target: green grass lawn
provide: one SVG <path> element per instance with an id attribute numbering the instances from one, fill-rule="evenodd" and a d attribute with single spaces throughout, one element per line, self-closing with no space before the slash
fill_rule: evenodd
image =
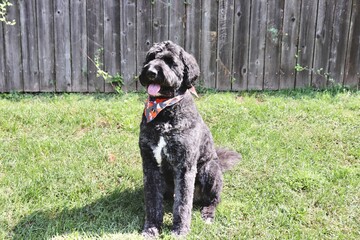
<path id="1" fill-rule="evenodd" d="M 360 239 L 360 92 L 332 91 L 319 92 L 305 90 L 255 93 L 204 93 L 196 100 L 198 108 L 213 134 L 216 144 L 234 149 L 242 154 L 244 160 L 224 176 L 224 188 L 214 225 L 203 224 L 198 208 L 193 211 L 192 230 L 187 239 Z M 139 123 L 145 98 L 145 94 L 107 95 L 23 95 L 0 95 L 0 239 L 141 239 L 141 231 L 144 220 L 144 212 L 141 161 L 138 146 Z M 171 205 L 167 202 L 162 239 L 169 239 L 171 227 Z"/>

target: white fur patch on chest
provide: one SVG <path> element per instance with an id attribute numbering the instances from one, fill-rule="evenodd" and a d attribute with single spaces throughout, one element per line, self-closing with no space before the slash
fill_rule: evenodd
<path id="1" fill-rule="evenodd" d="M 161 136 L 159 140 L 158 145 L 153 148 L 153 153 L 156 160 L 156 163 L 157 161 L 159 167 L 161 166 L 162 158 L 161 154 L 162 152 L 162 151 L 166 145 L 166 143 L 163 137 Z"/>

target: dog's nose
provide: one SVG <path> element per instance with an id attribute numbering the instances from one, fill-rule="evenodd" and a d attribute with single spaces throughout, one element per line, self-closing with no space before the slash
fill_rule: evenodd
<path id="1" fill-rule="evenodd" d="M 154 68 L 152 67 L 148 69 L 146 73 L 147 78 L 151 80 L 155 79 L 157 75 L 157 70 Z"/>

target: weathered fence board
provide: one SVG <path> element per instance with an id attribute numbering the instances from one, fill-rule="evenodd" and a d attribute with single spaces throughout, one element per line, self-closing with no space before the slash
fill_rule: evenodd
<path id="1" fill-rule="evenodd" d="M 327 86 L 329 77 L 329 69 L 330 61 L 329 63 L 332 36 L 334 15 L 333 14 L 336 4 L 336 0 L 319 0 L 318 15 L 316 30 L 315 50 L 314 63 L 313 68 L 316 73 L 313 77 L 312 86 L 316 88 L 323 88 Z M 331 73 L 330 76 L 331 79 Z"/>
<path id="2" fill-rule="evenodd" d="M 343 84 L 344 76 L 345 65 L 346 51 L 347 39 L 349 31 L 350 19 L 350 14 L 346 14 L 351 12 L 351 5 L 352 7 L 351 1 L 347 0 L 336 0 L 336 6 L 334 14 L 334 21 L 333 28 L 331 49 L 330 56 L 329 60 L 330 60 L 329 72 L 333 81 L 329 84 Z"/>
<path id="3" fill-rule="evenodd" d="M 66 92 L 71 90 L 71 72 L 70 33 L 70 24 L 69 1 L 67 0 L 55 0 L 54 5 L 55 15 L 54 13 L 55 51 L 55 61 L 56 87 L 56 92 Z"/>
<path id="4" fill-rule="evenodd" d="M 4 23 L 0 24 L 0 92 L 18 91 L 33 92 L 114 92 L 113 85 L 105 82 L 98 74 L 100 69 L 114 76 L 119 73 L 124 81 L 123 91 L 143 90 L 137 79 L 147 52 L 153 43 L 169 39 L 181 45 L 197 59 L 201 72 L 197 85 L 222 90 L 271 90 L 309 87 L 322 88 L 340 84 L 359 88 L 360 72 L 360 31 L 359 0 L 281 0 L 277 1 L 263 0 L 240 1 L 236 0 L 188 0 L 184 1 L 168 0 L 99 0 L 10 0 L 13 4 L 8 10 L 7 18 L 16 20 L 16 25 L 12 26 Z"/>
<path id="5" fill-rule="evenodd" d="M 184 34 L 186 14 L 185 9 L 185 5 L 183 1 L 174 0 L 170 0 L 169 5 L 170 3 L 169 16 L 169 39 L 175 43 L 180 45 L 183 46 L 185 45 L 185 38 Z"/>
<path id="6" fill-rule="evenodd" d="M 38 73 L 39 71 L 38 48 L 37 39 L 36 8 L 36 4 L 35 0 L 19 0 L 20 14 L 21 40 L 22 59 L 23 71 L 24 87 L 24 91 L 29 92 L 40 92 L 39 77 Z"/>
<path id="7" fill-rule="evenodd" d="M 247 90 L 248 61 L 249 47 L 248 49 L 249 41 L 249 35 L 250 9 L 251 1 L 234 1 L 234 28 L 233 53 L 233 67 L 232 72 L 233 76 L 232 85 L 232 90 Z"/>
<path id="8" fill-rule="evenodd" d="M 305 68 L 310 70 L 306 70 L 302 71 L 296 73 L 295 87 L 298 88 L 308 87 L 311 85 L 311 81 L 312 73 L 311 69 L 313 64 L 312 59 L 313 61 L 314 46 L 315 26 L 317 11 L 317 7 L 318 1 L 310 0 L 302 0 L 301 12 L 300 27 L 298 47 L 297 60 L 297 64 Z"/>
<path id="9" fill-rule="evenodd" d="M 185 47 L 184 45 L 185 50 L 192 54 L 198 61 L 199 64 L 201 64 L 200 49 L 200 33 L 199 31 L 201 23 L 199 17 L 201 13 L 201 1 L 197 0 L 193 0 L 191 1 L 187 1 L 186 8 L 186 22 L 185 43 Z"/>
<path id="10" fill-rule="evenodd" d="M 201 38 L 202 46 L 200 67 L 201 69 L 201 79 L 205 87 L 212 88 L 216 88 L 216 78 L 217 74 L 216 71 L 217 49 L 217 26 L 218 6 L 210 1 L 206 0 L 202 0 L 202 25 Z"/>
<path id="11" fill-rule="evenodd" d="M 152 40 L 152 18 L 151 1 L 145 0 L 138 0 L 137 3 L 137 45 L 136 43 L 137 49 L 137 70 L 135 75 L 138 75 L 142 69 L 143 63 L 145 60 L 146 52 L 149 50 L 153 43 Z M 137 90 L 141 89 L 141 84 L 137 83 Z"/>
<path id="12" fill-rule="evenodd" d="M 119 1 L 115 0 L 108 0 L 108 4 L 104 5 L 104 70 L 113 76 L 120 74 L 121 70 L 120 68 L 121 62 L 120 56 L 119 52 L 121 52 L 120 43 L 120 21 L 121 23 L 120 16 L 121 16 L 120 11 L 120 5 Z M 107 82 L 105 85 L 105 92 L 110 92 L 114 90 L 111 84 Z M 135 5 L 133 11 L 135 15 Z M 134 69 L 136 70 L 136 64 Z M 118 84 L 117 82 L 113 84 Z"/>
<path id="13" fill-rule="evenodd" d="M 136 84 L 134 80 L 134 75 L 135 77 L 137 68 L 136 66 L 136 27 L 135 29 L 136 23 L 136 1 L 134 0 L 126 1 L 126 4 L 122 4 L 121 9 L 121 54 L 122 52 L 121 64 L 122 74 L 126 88 L 126 90 L 136 90 Z"/>
<path id="14" fill-rule="evenodd" d="M 281 32 L 283 22 L 284 10 L 284 0 L 277 1 L 270 1 L 268 4 L 267 20 L 266 37 L 265 64 L 264 77 L 264 89 L 276 90 L 279 89 L 280 75 L 281 53 Z"/>
<path id="15" fill-rule="evenodd" d="M 8 91 L 6 87 L 5 76 L 5 62 L 4 58 L 5 54 L 5 50 L 4 41 L 0 41 L 0 92 L 4 92 Z M 0 23 L 0 39 L 4 39 L 3 30 L 3 25 L 4 24 Z"/>
<path id="16" fill-rule="evenodd" d="M 37 16 L 37 26 L 38 30 L 37 35 L 38 41 L 39 71 L 40 87 L 41 91 L 46 92 L 51 92 L 55 91 L 55 83 L 57 79 L 55 77 L 54 47 L 55 47 L 54 30 L 53 32 L 54 26 L 54 12 L 53 1 L 43 0 L 36 0 L 37 6 L 36 5 Z"/>
<path id="17" fill-rule="evenodd" d="M 152 18 L 153 16 L 152 24 L 153 22 L 153 42 L 160 42 L 168 39 L 169 37 L 168 33 L 169 33 L 168 29 L 169 17 L 169 5 L 168 0 L 153 0 L 152 2 L 153 13 Z"/>
<path id="18" fill-rule="evenodd" d="M 86 5 L 86 0 L 80 0 L 78 1 L 74 1 L 70 6 L 70 12 L 71 38 L 71 54 L 72 88 L 72 92 L 88 92 L 87 71 L 87 60 L 88 62 L 87 53 L 87 42 Z"/>
<path id="19" fill-rule="evenodd" d="M 234 5 L 234 0 L 219 0 L 218 31 L 218 43 L 217 74 L 217 82 L 216 87 L 220 90 L 224 90 L 231 89 L 232 75 L 232 59 L 233 55 L 232 51 L 233 35 L 233 28 L 227 26 L 231 26 L 233 21 Z"/>
<path id="20" fill-rule="evenodd" d="M 6 72 L 5 76 L 6 76 L 7 89 L 17 91 L 23 91 L 22 71 L 21 46 L 21 31 L 20 24 L 12 26 L 5 25 L 4 31 L 5 37 L 5 54 Z M 8 18 L 17 22 L 19 22 L 19 11 L 18 6 L 13 6 L 15 7 L 10 8 L 8 12 Z M 12 71 L 12 69 L 17 69 L 17 71 Z"/>
<path id="21" fill-rule="evenodd" d="M 298 39 L 299 27 L 301 0 L 285 0 L 284 14 L 282 36 L 281 58 L 280 75 L 280 89 L 291 89 L 295 87 L 295 70 L 297 51 Z"/>
<path id="22" fill-rule="evenodd" d="M 252 3 L 251 13 L 250 38 L 251 40 L 249 46 L 250 47 L 249 54 L 249 61 L 248 84 L 248 88 L 251 89 L 259 90 L 263 89 L 264 71 L 265 49 L 265 36 L 266 32 L 267 8 L 267 0 L 253 0 Z"/>
<path id="23" fill-rule="evenodd" d="M 346 70 L 345 74 L 344 85 L 349 86 L 356 86 L 360 89 L 360 26 L 360 2 L 355 0 L 354 0 L 352 7 L 352 12 L 350 28 L 349 35 L 349 40 L 347 53 Z"/>
<path id="24" fill-rule="evenodd" d="M 88 43 L 87 41 L 88 53 L 88 90 L 91 92 L 103 92 L 105 84 L 104 83 L 104 79 L 96 74 L 99 67 L 103 68 L 104 58 L 103 48 L 104 44 L 104 18 L 103 1 L 93 0 L 87 0 L 87 25 Z"/>

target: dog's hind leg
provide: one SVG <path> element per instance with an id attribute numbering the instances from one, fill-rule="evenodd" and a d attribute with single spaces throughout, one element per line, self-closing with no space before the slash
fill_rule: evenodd
<path id="1" fill-rule="evenodd" d="M 220 194 L 222 189 L 223 183 L 222 171 L 217 161 L 211 160 L 201 166 L 197 175 L 197 181 L 200 185 L 201 199 L 201 215 L 203 219 L 206 223 L 212 223 L 214 219 L 215 215 L 216 206 L 220 203 Z"/>

